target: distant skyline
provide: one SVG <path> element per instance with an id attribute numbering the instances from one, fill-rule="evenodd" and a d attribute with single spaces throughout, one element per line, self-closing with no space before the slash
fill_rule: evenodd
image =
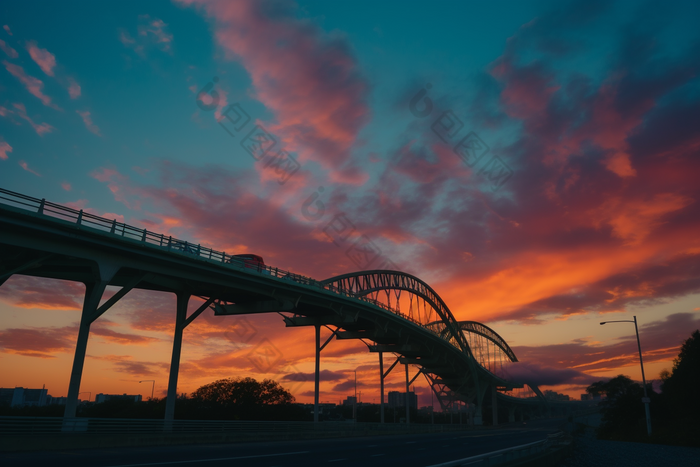
<path id="1" fill-rule="evenodd" d="M 532 1 L 468 2 L 186 1 L 169 2 L 4 1 L 0 8 L 0 187 L 229 252 L 259 254 L 267 264 L 322 280 L 338 274 L 393 265 L 428 282 L 441 296 L 458 319 L 481 321 L 503 336 L 521 361 L 517 371 L 540 382 L 541 387 L 578 397 L 591 382 L 622 373 L 641 381 L 633 325 L 599 326 L 599 321 L 638 318 L 647 379 L 657 379 L 662 368 L 670 369 L 680 346 L 700 324 L 700 67 L 700 4 L 691 1 L 663 2 Z M 275 378 L 302 402 L 313 401 L 313 329 L 286 328 L 279 315 L 216 317 L 208 310 L 185 330 L 178 393 L 227 377 Z M 0 387 L 47 388 L 54 397 L 66 396 L 84 288 L 81 284 L 14 276 L 0 288 Z M 162 293 L 132 291 L 92 326 L 81 392 L 150 395 L 152 378 L 158 398 L 165 395 L 175 317 L 175 297 Z M 365 400 L 379 399 L 378 359 L 361 342 L 333 341 L 321 354 L 321 401 L 336 402 L 354 394 L 354 369 Z M 347 240 L 334 242 L 323 230 L 340 215 L 356 229 Z M 356 238 L 371 243 L 378 253 L 375 261 L 360 263 L 347 252 Z M 250 136 L 264 131 L 276 142 L 259 161 L 250 155 Z M 272 349 L 272 364 L 262 366 L 249 357 L 259 348 Z M 428 386 L 422 377 L 415 384 L 420 406 L 431 404 Z M 390 375 L 386 391 L 406 389 L 402 371 Z M 289 170 L 269 163 L 279 153 Z"/>

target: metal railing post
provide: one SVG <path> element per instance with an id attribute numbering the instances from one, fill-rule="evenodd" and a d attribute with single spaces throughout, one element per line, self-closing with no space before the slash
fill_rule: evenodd
<path id="1" fill-rule="evenodd" d="M 46 199 L 42 198 L 37 212 L 39 213 L 37 214 L 43 214 L 44 209 L 45 205 L 45 200 Z"/>
<path id="2" fill-rule="evenodd" d="M 77 220 L 77 225 L 81 225 L 83 215 L 83 211 L 82 208 L 79 212 L 79 214 Z"/>

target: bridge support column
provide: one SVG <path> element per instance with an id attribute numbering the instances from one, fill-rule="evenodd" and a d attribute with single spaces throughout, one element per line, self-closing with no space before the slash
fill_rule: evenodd
<path id="1" fill-rule="evenodd" d="M 314 402 L 314 422 L 319 422 L 319 397 L 320 375 L 320 353 L 321 349 L 320 340 L 320 325 L 316 323 L 315 328 L 315 379 Z"/>
<path id="2" fill-rule="evenodd" d="M 380 381 L 380 423 L 385 424 L 384 397 L 384 381 L 383 358 L 383 352 L 379 351 L 379 356 Z"/>
<path id="3" fill-rule="evenodd" d="M 515 422 L 515 409 L 513 408 L 508 408 L 509 418 L 508 420 L 510 424 Z"/>
<path id="4" fill-rule="evenodd" d="M 492 411 L 493 423 L 492 421 L 493 426 L 497 426 L 498 424 L 498 414 L 497 397 L 497 393 L 496 386 L 492 384 L 491 386 L 492 390 Z"/>
<path id="5" fill-rule="evenodd" d="M 483 402 L 487 386 L 485 382 L 477 382 L 477 393 L 475 402 L 474 425 L 479 426 L 483 425 Z"/>
<path id="6" fill-rule="evenodd" d="M 519 422 L 523 422 L 524 420 L 524 412 L 521 410 L 519 410 L 518 413 L 518 420 Z"/>
<path id="7" fill-rule="evenodd" d="M 177 385 L 181 352 L 183 331 L 186 325 L 186 320 L 187 308 L 190 297 L 189 293 L 177 293 L 177 302 L 176 321 L 169 377 L 165 414 L 166 430 L 172 429 L 172 424 L 166 423 L 174 421 L 175 406 L 177 395 Z"/>
<path id="8" fill-rule="evenodd" d="M 406 424 L 408 425 L 410 422 L 410 410 L 409 379 L 409 371 L 408 364 L 405 364 L 406 384 Z"/>
<path id="9" fill-rule="evenodd" d="M 88 341 L 90 326 L 98 316 L 97 310 L 102 296 L 109 281 L 100 281 L 92 283 L 86 283 L 86 290 L 79 328 L 78 336 L 72 369 L 64 414 L 64 419 L 75 418 L 77 409 L 78 398 Z"/>

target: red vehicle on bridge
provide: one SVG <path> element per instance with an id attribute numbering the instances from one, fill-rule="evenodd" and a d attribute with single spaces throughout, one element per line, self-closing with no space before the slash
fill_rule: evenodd
<path id="1" fill-rule="evenodd" d="M 244 267 L 254 269 L 261 273 L 265 269 L 265 265 L 264 261 L 262 257 L 254 254 L 240 254 L 238 255 L 233 255 L 228 262 L 231 263 L 243 263 Z"/>

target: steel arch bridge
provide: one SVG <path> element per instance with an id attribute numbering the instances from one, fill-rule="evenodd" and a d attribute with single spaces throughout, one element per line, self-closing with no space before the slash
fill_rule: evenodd
<path id="1" fill-rule="evenodd" d="M 74 418 L 91 324 L 132 289 L 158 290 L 177 294 L 177 312 L 165 419 L 173 419 L 183 331 L 188 325 L 210 306 L 218 316 L 273 312 L 282 314 L 287 326 L 314 326 L 316 331 L 316 369 L 315 402 L 318 407 L 320 352 L 332 339 L 361 339 L 371 352 L 378 352 L 383 403 L 384 378 L 399 363 L 406 365 L 407 387 L 422 374 L 429 382 L 443 408 L 450 407 L 457 401 L 468 403 L 475 409 L 475 421 L 479 424 L 486 388 L 491 388 L 494 411 L 498 399 L 512 406 L 521 402 L 496 392 L 522 387 L 519 382 L 508 380 L 499 369 L 508 361 L 514 362 L 518 359 L 503 338 L 485 325 L 470 321 L 457 321 L 442 298 L 425 281 L 401 271 L 385 270 L 362 271 L 338 276 L 321 281 L 272 267 L 252 268 L 235 256 L 35 198 L 0 189 L 0 287 L 12 275 L 17 274 L 82 282 L 87 286 L 69 388 L 65 417 Z M 195 296 L 205 300 L 198 310 L 187 316 L 187 302 Z M 121 290 L 104 303 L 99 303 L 107 286 L 121 286 Z M 325 345 L 320 343 L 320 327 L 329 327 L 333 333 Z M 386 373 L 383 368 L 384 353 L 394 354 L 397 358 Z M 420 371 L 409 382 L 408 365 L 419 365 Z M 543 397 L 522 404 L 545 404 Z"/>
<path id="2" fill-rule="evenodd" d="M 472 403 L 480 410 L 486 387 L 492 387 L 492 395 L 496 397 L 496 389 L 509 390 L 523 387 L 522 383 L 506 380 L 503 375 L 503 363 L 519 361 L 514 352 L 502 337 L 486 325 L 473 321 L 457 321 L 445 302 L 433 288 L 419 278 L 405 272 L 390 270 L 372 270 L 344 274 L 321 281 L 324 286 L 331 286 L 353 297 L 365 297 L 380 303 L 394 313 L 430 331 L 460 351 L 462 360 L 467 360 L 468 372 L 458 376 L 438 362 L 428 349 L 419 350 L 414 342 L 411 356 L 407 351 L 408 342 L 395 346 L 370 347 L 371 351 L 389 351 L 402 356 L 401 362 L 420 365 L 442 408 L 448 408 L 456 401 Z M 367 338 L 377 341 L 377 334 Z M 536 395 L 542 396 L 538 389 L 534 388 Z M 400 310 L 403 302 L 404 311 Z"/>

